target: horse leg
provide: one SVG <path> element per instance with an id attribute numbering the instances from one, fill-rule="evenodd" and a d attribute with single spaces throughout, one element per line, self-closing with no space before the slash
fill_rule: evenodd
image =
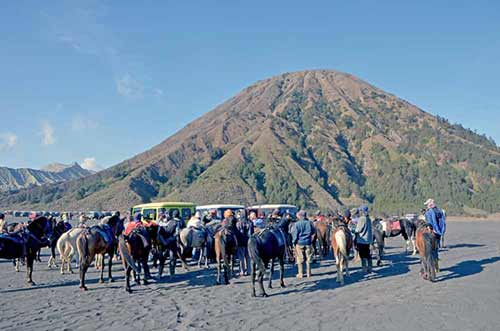
<path id="1" fill-rule="evenodd" d="M 345 268 L 346 276 L 349 277 L 350 275 L 348 266 L 349 262 L 349 260 L 347 256 L 345 258 L 344 256 Z"/>
<path id="2" fill-rule="evenodd" d="M 174 251 L 173 250 L 169 250 L 169 268 L 170 276 L 174 276 L 175 275 L 176 261 L 177 258 Z"/>
<path id="3" fill-rule="evenodd" d="M 159 252 L 158 261 L 159 259 L 158 274 L 158 280 L 161 279 L 165 263 L 166 258 L 165 255 L 166 252 Z"/>
<path id="4" fill-rule="evenodd" d="M 143 268 L 144 270 L 143 285 L 149 285 L 148 278 L 150 278 L 148 262 L 148 256 L 146 256 L 142 261 Z"/>
<path id="5" fill-rule="evenodd" d="M 28 285 L 35 285 L 35 284 L 32 279 L 33 266 L 36 255 L 36 252 L 33 253 L 28 253 L 27 256 L 27 262 L 26 266 L 27 280 Z"/>
<path id="6" fill-rule="evenodd" d="M 14 260 L 15 270 L 16 272 L 20 272 L 20 270 L 21 258 L 18 258 Z"/>
<path id="7" fill-rule="evenodd" d="M 284 278 L 284 268 L 285 258 L 286 257 L 282 256 L 279 258 L 280 272 L 280 285 L 283 289 L 285 287 Z"/>
<path id="8" fill-rule="evenodd" d="M 274 259 L 271 259 L 269 279 L 268 288 L 271 289 L 272 289 L 272 281 L 274 270 Z"/>
<path id="9" fill-rule="evenodd" d="M 201 268 L 201 265 L 203 257 L 203 248 L 200 248 L 199 251 L 200 251 L 199 253 L 198 264 L 198 268 Z"/>
<path id="10" fill-rule="evenodd" d="M 256 265 L 257 264 L 253 263 L 251 265 L 251 280 L 252 288 L 251 295 L 252 297 L 256 297 L 255 287 L 256 269 Z"/>
<path id="11" fill-rule="evenodd" d="M 203 250 L 203 252 L 205 260 L 205 268 L 208 269 L 209 267 L 208 249 L 208 248 L 206 245 Z"/>
<path id="12" fill-rule="evenodd" d="M 264 279 L 264 276 L 265 270 L 263 270 L 259 268 L 259 272 L 258 276 L 259 286 L 261 290 L 262 296 L 263 297 L 268 297 L 267 293 L 265 292 L 263 283 Z"/>
<path id="13" fill-rule="evenodd" d="M 229 283 L 229 269 L 230 267 L 229 256 L 225 255 L 227 256 L 224 256 L 223 261 L 224 279 L 226 285 L 230 284 Z"/>
<path id="14" fill-rule="evenodd" d="M 130 266 L 127 266 L 126 271 L 126 282 L 125 289 L 128 293 L 132 293 L 132 291 L 130 285 L 130 277 L 132 269 Z"/>
<path id="15" fill-rule="evenodd" d="M 417 254 L 417 250 L 415 238 L 414 236 L 411 240 L 411 241 L 413 248 L 413 252 L 412 254 L 413 256 Z"/>
<path id="16" fill-rule="evenodd" d="M 114 280 L 112 276 L 112 265 L 114 253 L 114 251 L 113 249 L 109 255 L 108 268 L 108 282 L 114 282 Z M 104 264 L 103 265 L 104 267 Z"/>
<path id="17" fill-rule="evenodd" d="M 216 281 L 217 285 L 220 285 L 220 274 L 221 262 L 219 256 L 216 257 L 217 271 L 217 277 Z"/>
<path id="18" fill-rule="evenodd" d="M 85 285 L 85 275 L 87 270 L 90 263 L 87 262 L 87 259 L 83 258 L 85 257 L 80 257 L 80 265 L 79 269 L 80 277 L 80 289 L 87 291 L 88 289 Z"/>

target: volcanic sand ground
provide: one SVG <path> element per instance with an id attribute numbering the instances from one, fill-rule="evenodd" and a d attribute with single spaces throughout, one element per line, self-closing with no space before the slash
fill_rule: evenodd
<path id="1" fill-rule="evenodd" d="M 188 274 L 181 271 L 174 278 L 164 277 L 161 282 L 145 286 L 134 286 L 134 294 L 124 292 L 124 274 L 120 264 L 116 263 L 113 269 L 116 283 L 97 284 L 98 273 L 92 268 L 88 276 L 89 292 L 79 291 L 77 274 L 60 275 L 58 270 L 49 270 L 46 265 L 48 251 L 44 251 L 43 263 L 36 263 L 34 274 L 36 286 L 29 288 L 24 286 L 24 273 L 16 273 L 9 261 L 1 260 L 0 268 L 0 330 L 155 330 L 176 329 L 180 330 L 201 329 L 236 330 L 415 330 L 500 330 L 500 221 L 476 222 L 449 222 L 447 238 L 448 248 L 441 251 L 442 269 L 436 284 L 420 279 L 418 258 L 402 254 L 402 238 L 389 239 L 385 264 L 375 269 L 374 274 L 366 278 L 362 276 L 358 265 L 353 266 L 351 276 L 343 287 L 335 282 L 335 267 L 329 259 L 314 267 L 314 276 L 310 279 L 294 279 L 295 269 L 288 265 L 285 281 L 288 287 L 282 289 L 275 280 L 275 289 L 268 290 L 269 298 L 250 298 L 249 277 L 233 279 L 229 286 L 215 286 L 215 269 L 201 270 L 194 266 Z"/>

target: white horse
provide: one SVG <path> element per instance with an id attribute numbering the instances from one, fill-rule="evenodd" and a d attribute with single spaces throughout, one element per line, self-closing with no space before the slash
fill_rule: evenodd
<path id="1" fill-rule="evenodd" d="M 71 263 L 73 259 L 75 253 L 77 253 L 76 244 L 77 239 L 80 234 L 86 229 L 84 228 L 73 228 L 61 235 L 57 242 L 57 248 L 59 252 L 61 260 L 61 274 L 64 274 L 64 266 L 67 262 L 67 270 L 69 273 L 73 273 L 71 267 Z M 78 257 L 76 260 L 78 261 Z"/>

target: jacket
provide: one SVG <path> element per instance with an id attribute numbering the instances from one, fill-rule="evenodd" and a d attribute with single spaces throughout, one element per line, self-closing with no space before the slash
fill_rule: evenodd
<path id="1" fill-rule="evenodd" d="M 312 244 L 312 236 L 315 232 L 314 226 L 312 222 L 306 219 L 301 219 L 294 224 L 292 235 L 293 244 L 298 245 L 307 246 Z"/>
<path id="2" fill-rule="evenodd" d="M 372 223 L 370 217 L 367 215 L 361 215 L 357 220 L 357 222 L 356 227 L 354 231 L 356 235 L 356 243 L 359 244 L 372 244 L 373 240 L 372 227 Z"/>
<path id="3" fill-rule="evenodd" d="M 431 225 L 435 234 L 441 236 L 445 233 L 446 227 L 446 222 L 444 214 L 439 208 L 435 207 L 434 208 L 430 208 L 425 214 L 425 218 L 427 223 Z"/>

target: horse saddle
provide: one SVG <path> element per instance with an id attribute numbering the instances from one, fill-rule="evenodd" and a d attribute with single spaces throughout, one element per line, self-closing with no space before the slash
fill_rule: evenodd
<path id="1" fill-rule="evenodd" d="M 186 228 L 181 230 L 180 234 L 180 238 L 181 242 L 184 246 L 193 247 L 197 247 L 201 246 L 205 243 L 206 235 L 206 230 L 204 229 L 199 228 L 195 228 L 191 227 L 193 228 Z"/>
<path id="2" fill-rule="evenodd" d="M 109 245 L 113 244 L 114 235 L 113 234 L 111 229 L 108 225 L 104 224 L 105 225 L 97 225 L 92 227 L 88 230 L 90 234 L 98 234 L 103 238 L 107 245 Z"/>
<path id="3" fill-rule="evenodd" d="M 393 221 L 389 221 L 388 224 L 388 228 L 389 232 L 396 231 L 400 231 L 401 229 L 401 224 L 399 220 L 395 220 Z"/>

